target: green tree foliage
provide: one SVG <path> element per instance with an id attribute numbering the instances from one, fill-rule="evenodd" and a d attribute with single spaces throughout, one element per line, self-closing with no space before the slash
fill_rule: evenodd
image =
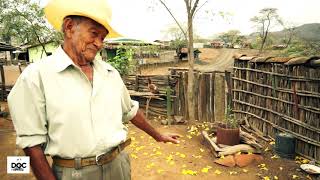
<path id="1" fill-rule="evenodd" d="M 31 0 L 0 0 L 0 39 L 5 42 L 18 45 L 26 43 L 33 44 L 40 44 L 53 40 L 58 41 L 61 39 L 61 35 L 57 33 L 52 29 L 48 28 L 47 24 L 44 17 L 44 12 L 42 8 L 38 4 Z"/>
<path id="2" fill-rule="evenodd" d="M 233 47 L 236 44 L 242 44 L 245 40 L 245 36 L 240 35 L 240 31 L 238 30 L 230 30 L 230 31 L 223 33 L 220 35 L 219 34 L 219 38 L 223 41 L 225 41 L 223 42 L 229 44 Z"/>
<path id="3" fill-rule="evenodd" d="M 265 8 L 261 10 L 260 11 L 258 16 L 254 16 L 251 20 L 255 25 L 257 28 L 261 40 L 260 53 L 264 48 L 264 46 L 267 41 L 270 30 L 275 26 L 281 24 L 281 25 L 283 24 L 281 19 L 278 14 L 276 8 Z"/>
<path id="4" fill-rule="evenodd" d="M 285 56 L 297 57 L 300 56 L 311 56 L 320 55 L 320 41 L 309 41 L 299 40 L 295 40 L 285 49 L 282 51 L 282 55 Z"/>
<path id="5" fill-rule="evenodd" d="M 118 70 L 121 75 L 121 76 L 128 75 L 132 68 L 131 62 L 133 57 L 133 51 L 131 48 L 119 47 L 116 52 L 116 56 L 114 58 L 110 59 L 108 59 L 108 63 L 110 63 L 114 68 Z"/>

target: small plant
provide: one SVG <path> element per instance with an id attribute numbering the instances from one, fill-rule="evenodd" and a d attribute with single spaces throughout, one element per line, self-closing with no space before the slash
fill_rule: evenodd
<path id="1" fill-rule="evenodd" d="M 232 108 L 229 106 L 228 105 L 225 119 L 226 128 L 234 129 L 239 127 L 239 124 L 237 118 L 236 120 L 232 111 Z"/>
<path id="2" fill-rule="evenodd" d="M 133 57 L 133 50 L 129 48 L 125 48 L 122 47 L 118 48 L 116 52 L 116 56 L 114 58 L 110 59 L 108 59 L 108 62 L 116 69 L 117 69 L 122 76 L 125 75 L 129 74 L 129 73 L 132 68 L 131 62 Z"/>

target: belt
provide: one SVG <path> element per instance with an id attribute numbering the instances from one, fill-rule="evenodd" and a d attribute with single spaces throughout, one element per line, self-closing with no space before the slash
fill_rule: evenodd
<path id="1" fill-rule="evenodd" d="M 127 146 L 131 143 L 131 139 L 130 138 L 125 141 L 121 143 L 110 151 L 106 153 L 93 157 L 83 158 L 65 159 L 55 156 L 52 158 L 54 164 L 60 166 L 70 168 L 80 169 L 85 166 L 96 165 L 102 165 L 110 162 L 115 159 L 120 152 Z"/>

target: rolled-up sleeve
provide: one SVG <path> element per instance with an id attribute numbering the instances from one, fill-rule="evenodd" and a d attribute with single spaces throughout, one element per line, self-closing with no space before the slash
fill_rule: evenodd
<path id="1" fill-rule="evenodd" d="M 31 147 L 36 145 L 45 143 L 47 140 L 47 126 L 45 101 L 45 97 L 43 91 L 41 80 L 39 73 L 33 71 L 32 67 L 28 67 L 20 76 L 15 84 L 8 97 L 8 103 L 11 115 L 16 132 L 17 136 L 16 143 L 21 148 Z"/>
<path id="2" fill-rule="evenodd" d="M 123 83 L 122 94 L 122 108 L 123 116 L 122 120 L 124 123 L 128 123 L 128 121 L 129 121 L 135 117 L 139 108 L 139 103 L 136 101 L 132 100 L 128 91 L 125 85 Z"/>

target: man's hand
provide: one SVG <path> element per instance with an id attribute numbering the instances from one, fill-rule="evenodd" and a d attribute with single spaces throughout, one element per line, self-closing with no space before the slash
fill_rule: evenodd
<path id="1" fill-rule="evenodd" d="M 179 142 L 178 138 L 181 137 L 180 135 L 172 133 L 164 133 L 160 135 L 159 138 L 155 139 L 159 142 L 163 142 L 165 143 L 170 142 L 176 144 L 180 143 Z"/>

